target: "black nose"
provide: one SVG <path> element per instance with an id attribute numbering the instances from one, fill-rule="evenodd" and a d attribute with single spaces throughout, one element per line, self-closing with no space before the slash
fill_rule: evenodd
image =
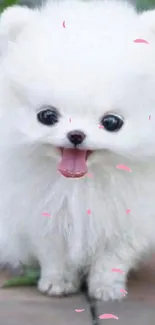
<path id="1" fill-rule="evenodd" d="M 85 134 L 81 131 L 76 130 L 74 131 L 69 132 L 67 136 L 69 140 L 72 144 L 77 145 L 81 144 L 85 138 Z"/>

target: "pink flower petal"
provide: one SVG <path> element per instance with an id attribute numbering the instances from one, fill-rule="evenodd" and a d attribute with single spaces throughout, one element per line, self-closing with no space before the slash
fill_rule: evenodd
<path id="1" fill-rule="evenodd" d="M 62 24 L 63 28 L 66 28 L 65 23 L 65 22 L 64 20 Z"/>
<path id="2" fill-rule="evenodd" d="M 133 172 L 132 171 L 129 167 L 122 164 L 118 165 L 116 165 L 117 170 L 118 169 L 121 169 L 129 172 Z"/>
<path id="3" fill-rule="evenodd" d="M 82 312 L 86 309 L 75 309 L 76 312 Z"/>
<path id="4" fill-rule="evenodd" d="M 124 293 L 124 297 L 127 293 L 128 294 L 126 290 L 122 289 L 121 288 L 120 292 Z"/>
<path id="5" fill-rule="evenodd" d="M 43 212 L 42 215 L 45 216 L 50 217 L 51 215 L 49 213 Z"/>
<path id="6" fill-rule="evenodd" d="M 118 319 L 116 320 L 120 319 L 116 316 L 112 314 L 103 314 L 99 316 L 99 319 Z"/>
<path id="7" fill-rule="evenodd" d="M 86 176 L 89 177 L 93 177 L 93 174 L 89 173 L 87 173 Z"/>
<path id="8" fill-rule="evenodd" d="M 132 42 L 137 43 L 142 43 L 149 44 L 146 40 L 142 39 L 137 39 Z"/>
<path id="9" fill-rule="evenodd" d="M 113 267 L 112 272 L 122 273 L 123 275 L 125 272 L 118 268 L 114 268 Z"/>
<path id="10" fill-rule="evenodd" d="M 89 208 L 87 211 L 87 214 L 91 215 L 89 214 L 91 214 L 91 210 Z"/>
<path id="11" fill-rule="evenodd" d="M 129 210 L 128 208 L 126 211 L 127 214 L 131 212 L 130 208 Z"/>

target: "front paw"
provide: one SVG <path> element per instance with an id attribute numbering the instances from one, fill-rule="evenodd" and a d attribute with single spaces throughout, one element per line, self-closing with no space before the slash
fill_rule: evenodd
<path id="1" fill-rule="evenodd" d="M 70 282 L 66 282 L 63 280 L 57 282 L 53 281 L 52 280 L 52 279 L 48 277 L 46 278 L 41 278 L 38 283 L 38 290 L 43 293 L 49 296 L 62 296 L 72 294 L 78 291 L 78 287 L 74 285 L 74 284 Z"/>
<path id="2" fill-rule="evenodd" d="M 116 300 L 120 301 L 126 297 L 127 293 L 126 289 L 124 285 L 116 282 L 117 283 L 113 283 L 113 285 L 106 285 L 108 284 L 101 281 L 99 281 L 97 282 L 93 281 L 89 283 L 89 295 L 94 298 L 100 300 L 106 301 L 111 300 Z"/>

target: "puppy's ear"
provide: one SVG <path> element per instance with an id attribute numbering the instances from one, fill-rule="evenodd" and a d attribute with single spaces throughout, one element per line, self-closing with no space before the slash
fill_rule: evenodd
<path id="1" fill-rule="evenodd" d="M 143 13 L 140 14 L 140 18 L 143 25 L 146 31 L 147 32 L 155 36 L 155 10 L 151 10 L 147 11 Z"/>
<path id="2" fill-rule="evenodd" d="M 5 47 L 7 43 L 16 41 L 17 38 L 27 24 L 33 19 L 34 15 L 34 10 L 27 7 L 15 5 L 4 10 L 0 17 L 0 48 L 5 42 Z"/>

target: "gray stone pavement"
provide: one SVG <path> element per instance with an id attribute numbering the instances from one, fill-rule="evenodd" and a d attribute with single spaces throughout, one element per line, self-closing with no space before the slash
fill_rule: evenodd
<path id="1" fill-rule="evenodd" d="M 77 295 L 66 298 L 48 298 L 40 294 L 35 287 L 30 288 L 0 289 L 0 325 L 92 325 L 89 309 L 89 307 L 83 295 Z M 128 294 L 124 301 L 120 302 L 97 302 L 97 311 L 98 317 L 102 314 L 112 314 L 118 317 L 118 319 L 98 319 L 100 325 L 113 325 L 116 321 L 120 325 L 155 325 L 155 256 L 152 256 L 148 264 L 144 266 L 141 266 L 140 271 L 129 279 Z M 8 277 L 9 277 L 6 272 L 0 272 L 0 287 Z M 76 312 L 75 309 L 85 309 L 81 312 Z"/>

